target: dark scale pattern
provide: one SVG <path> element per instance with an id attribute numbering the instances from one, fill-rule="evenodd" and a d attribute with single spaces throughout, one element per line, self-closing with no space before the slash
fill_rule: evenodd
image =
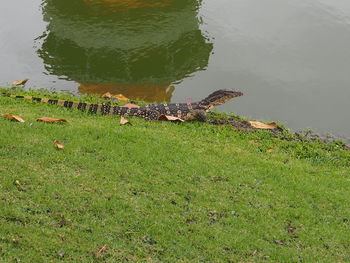
<path id="1" fill-rule="evenodd" d="M 145 113 L 144 118 L 147 120 L 157 120 L 160 114 L 158 111 L 152 110 L 147 110 Z"/>
<path id="2" fill-rule="evenodd" d="M 32 100 L 39 102 L 41 102 L 42 98 L 32 97 Z"/>
<path id="3" fill-rule="evenodd" d="M 79 103 L 77 108 L 80 110 L 85 111 L 86 109 L 86 103 Z"/>
<path id="4" fill-rule="evenodd" d="M 146 110 L 155 110 L 161 112 L 161 109 L 164 109 L 164 107 L 160 106 L 162 104 L 151 104 L 146 106 Z"/>
<path id="5" fill-rule="evenodd" d="M 58 102 L 58 100 L 49 99 L 48 102 L 50 104 L 57 104 Z"/>
<path id="6" fill-rule="evenodd" d="M 177 104 L 172 103 L 171 105 L 170 103 L 168 107 L 171 112 L 178 112 L 176 111 L 180 110 L 180 106 L 181 105 Z"/>
<path id="7" fill-rule="evenodd" d="M 63 106 L 67 108 L 72 108 L 73 102 L 71 101 L 64 101 L 64 105 Z"/>
<path id="8" fill-rule="evenodd" d="M 24 96 L 16 96 L 16 98 L 24 98 Z"/>
<path id="9" fill-rule="evenodd" d="M 161 114 L 169 115 L 179 117 L 179 116 L 183 117 L 183 118 L 187 116 L 187 114 L 194 110 L 206 110 L 200 106 L 199 103 L 191 103 L 190 105 L 186 103 L 172 103 L 170 104 L 152 104 L 147 107 L 150 108 L 148 109 L 158 111 L 160 115 Z"/>
<path id="10" fill-rule="evenodd" d="M 103 104 L 101 107 L 101 114 L 104 115 L 108 115 L 110 113 L 111 107 L 109 104 Z"/>
<path id="11" fill-rule="evenodd" d="M 122 107 L 121 108 L 119 112 L 119 115 L 126 115 L 127 113 L 128 108 Z"/>
<path id="12" fill-rule="evenodd" d="M 120 110 L 120 107 L 116 106 L 114 106 L 113 109 L 113 113 L 114 115 L 118 115 Z"/>
<path id="13" fill-rule="evenodd" d="M 133 116 L 138 116 L 139 112 L 138 114 L 139 110 L 139 108 L 130 108 L 129 111 L 128 115 Z"/>
<path id="14" fill-rule="evenodd" d="M 89 108 L 89 111 L 87 112 L 94 114 L 98 113 L 97 112 L 98 106 L 98 104 L 91 104 Z"/>
<path id="15" fill-rule="evenodd" d="M 130 115 L 131 114 L 133 116 L 138 116 L 141 111 L 140 112 L 139 108 L 132 108 L 131 111 Z"/>

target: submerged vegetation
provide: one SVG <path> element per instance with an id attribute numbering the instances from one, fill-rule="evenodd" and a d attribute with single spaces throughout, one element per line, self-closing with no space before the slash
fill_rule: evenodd
<path id="1" fill-rule="evenodd" d="M 0 262 L 216 262 L 316 262 L 342 262 L 350 260 L 348 235 L 350 218 L 349 201 L 350 152 L 341 141 L 335 141 L 327 144 L 315 138 L 293 134 L 285 129 L 275 132 L 247 129 L 233 125 L 232 119 L 243 124 L 245 120 L 233 115 L 215 113 L 209 116 L 208 123 L 194 122 L 176 123 L 144 120 L 139 118 L 127 118 L 134 125 L 119 125 L 119 117 L 93 115 L 52 105 L 0 97 L 0 113 L 21 116 L 26 122 L 13 122 L 0 116 Z M 74 95 L 49 93 L 44 91 L 3 90 L 2 91 L 54 98 L 77 100 Z M 41 117 L 65 119 L 67 123 L 48 123 L 35 121 Z M 101 97 L 85 96 L 82 101 L 102 102 Z"/>

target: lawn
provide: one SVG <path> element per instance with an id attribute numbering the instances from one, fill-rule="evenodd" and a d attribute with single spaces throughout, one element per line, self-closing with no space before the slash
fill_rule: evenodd
<path id="1" fill-rule="evenodd" d="M 0 117 L 0 262 L 346 262 L 350 261 L 350 194 L 350 152 L 343 149 L 341 143 L 327 144 L 276 136 L 267 131 L 242 132 L 229 125 L 214 125 L 198 122 L 177 123 L 129 118 L 133 125 L 119 125 L 119 117 L 90 115 L 86 113 L 57 106 L 11 98 L 0 97 L 0 113 L 20 115 L 26 122 L 20 123 Z M 36 122 L 38 117 L 64 118 L 70 122 L 64 124 Z M 60 150 L 54 146 L 55 139 L 65 147 Z"/>

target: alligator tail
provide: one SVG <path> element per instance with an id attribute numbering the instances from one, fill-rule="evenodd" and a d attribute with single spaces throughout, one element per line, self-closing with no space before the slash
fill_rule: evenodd
<path id="1" fill-rule="evenodd" d="M 155 120 L 159 115 L 158 111 L 151 110 L 146 107 L 134 108 L 123 107 L 117 106 L 113 106 L 109 104 L 98 104 L 79 102 L 64 100 L 53 99 L 36 97 L 32 96 L 24 96 L 7 94 L 3 94 L 3 96 L 20 99 L 32 100 L 33 101 L 45 103 L 57 105 L 67 108 L 72 109 L 77 109 L 82 111 L 86 111 L 92 114 L 113 115 L 134 116 L 142 117 L 148 120 Z"/>

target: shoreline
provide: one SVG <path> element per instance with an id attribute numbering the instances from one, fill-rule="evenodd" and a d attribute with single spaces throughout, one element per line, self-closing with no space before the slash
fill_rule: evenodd
<path id="1" fill-rule="evenodd" d="M 346 138 L 345 136 L 338 136 L 325 132 L 324 134 L 315 132 L 310 129 L 300 130 L 291 130 L 279 121 L 277 128 L 269 130 L 273 135 L 280 136 L 281 139 L 291 140 L 291 136 L 296 140 L 301 140 L 320 141 L 327 144 L 332 143 L 344 143 L 343 148 L 346 150 L 350 150 L 350 138 Z M 88 101 L 92 103 L 106 103 L 105 99 L 101 98 L 101 95 L 95 94 L 87 94 L 81 95 L 68 92 L 52 92 L 45 89 L 33 89 L 25 90 L 24 87 L 0 87 L 0 94 L 4 93 L 8 93 L 12 95 L 30 95 L 51 98 L 57 98 L 71 100 L 76 100 L 84 102 Z M 205 122 L 214 125 L 230 125 L 241 131 L 248 132 L 253 132 L 257 130 L 252 127 L 246 118 L 237 115 L 233 113 L 221 112 L 217 112 L 214 108 L 214 111 L 208 113 L 207 118 Z M 116 105 L 121 106 L 130 102 L 142 106 L 149 104 L 147 101 L 131 100 L 127 102 L 122 102 L 115 100 Z M 288 136 L 283 136 L 286 132 Z"/>

